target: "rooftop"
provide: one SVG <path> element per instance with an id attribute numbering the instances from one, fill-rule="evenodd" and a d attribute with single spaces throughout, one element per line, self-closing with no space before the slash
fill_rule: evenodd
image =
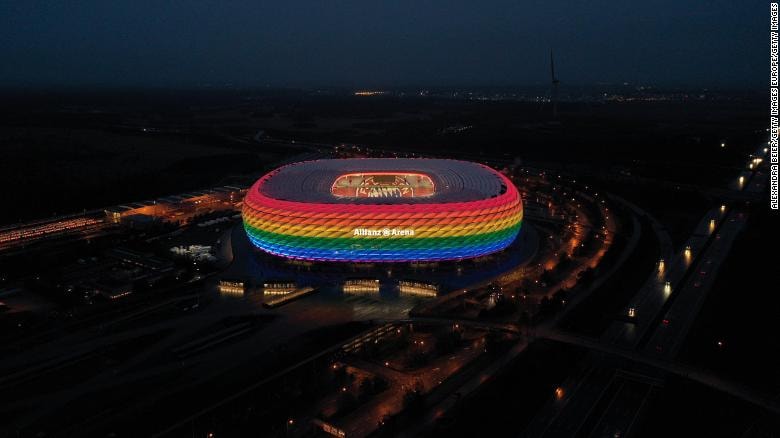
<path id="1" fill-rule="evenodd" d="M 343 204 L 400 204 L 462 202 L 476 201 L 497 196 L 506 191 L 505 183 L 498 173 L 486 166 L 471 162 L 440 159 L 377 158 L 362 159 L 337 159 L 308 161 L 284 166 L 271 173 L 259 189 L 265 195 L 274 199 L 299 202 Z"/>

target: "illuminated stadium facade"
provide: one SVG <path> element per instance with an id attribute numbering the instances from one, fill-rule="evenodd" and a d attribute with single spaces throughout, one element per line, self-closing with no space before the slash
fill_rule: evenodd
<path id="1" fill-rule="evenodd" d="M 486 166 L 464 161 L 432 159 L 335 159 L 302 162 L 281 167 L 265 175 L 252 186 L 245 197 L 243 209 L 244 228 L 253 245 L 268 253 L 292 259 L 351 262 L 392 262 L 454 260 L 477 257 L 504 249 L 514 241 L 520 229 L 523 215 L 522 201 L 517 189 L 507 177 Z"/>

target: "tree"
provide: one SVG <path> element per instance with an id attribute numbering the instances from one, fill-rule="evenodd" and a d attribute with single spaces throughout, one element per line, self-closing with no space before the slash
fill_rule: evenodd
<path id="1" fill-rule="evenodd" d="M 373 396 L 385 390 L 387 386 L 387 384 L 381 377 L 377 376 L 372 377 L 363 379 L 360 383 L 358 399 L 362 402 L 365 402 Z"/>
<path id="2" fill-rule="evenodd" d="M 436 349 L 439 354 L 442 355 L 448 354 L 452 352 L 457 348 L 461 341 L 461 335 L 459 331 L 455 330 L 449 330 L 446 332 L 442 333 L 437 336 L 436 341 Z"/>
<path id="3" fill-rule="evenodd" d="M 338 399 L 337 404 L 337 409 L 338 415 L 343 415 L 357 408 L 358 404 L 357 398 L 349 391 L 346 391 L 341 393 Z"/>
<path id="4" fill-rule="evenodd" d="M 349 381 L 349 377 L 345 367 L 340 366 L 333 370 L 333 377 L 334 381 L 337 386 L 343 386 Z"/>
<path id="5" fill-rule="evenodd" d="M 424 412 L 424 399 L 422 393 L 418 388 L 407 390 L 403 398 L 403 402 L 404 410 L 408 412 L 412 416 L 417 416 Z"/>
<path id="6" fill-rule="evenodd" d="M 426 351 L 422 351 L 415 348 L 409 355 L 408 363 L 411 368 L 418 368 L 425 365 L 429 362 L 429 356 Z"/>
<path id="7" fill-rule="evenodd" d="M 485 342 L 485 348 L 487 352 L 493 354 L 502 352 L 508 350 L 510 343 L 506 337 L 502 334 L 497 332 L 491 331 L 486 335 Z"/>

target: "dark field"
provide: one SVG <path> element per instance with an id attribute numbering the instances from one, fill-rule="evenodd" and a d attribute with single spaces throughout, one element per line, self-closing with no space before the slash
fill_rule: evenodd
<path id="1" fill-rule="evenodd" d="M 230 182 L 228 176 L 259 172 L 273 162 L 289 158 L 303 149 L 288 142 L 349 143 L 389 150 L 477 159 L 504 159 L 566 171 L 588 178 L 610 190 L 616 178 L 652 185 L 653 181 L 670 181 L 699 186 L 722 186 L 735 172 L 735 165 L 764 137 L 764 102 L 752 94 L 726 94 L 717 99 L 641 102 L 560 103 L 560 118 L 552 121 L 549 107 L 534 102 L 469 100 L 409 97 L 356 97 L 346 94 L 293 91 L 264 91 L 124 92 L 4 94 L 0 110 L 3 120 L 0 126 L 0 182 L 3 186 L 4 205 L 13 205 L 0 213 L 0 224 L 149 198 Z M 686 231 L 687 213 L 672 213 L 669 223 Z M 669 195 L 648 200 L 659 217 L 665 214 L 662 201 Z M 266 134 L 262 143 L 252 139 L 260 129 Z M 674 194 L 674 187 L 664 187 L 668 194 Z M 452 127 L 467 127 L 461 131 L 446 129 Z M 268 138 L 281 139 L 282 143 L 270 142 Z"/>
<path id="2" fill-rule="evenodd" d="M 664 386 L 648 405 L 645 418 L 636 426 L 637 437 L 646 438 L 665 436 L 688 436 L 726 438 L 742 436 L 761 437 L 776 437 L 780 428 L 780 420 L 773 414 L 707 387 L 679 378 L 669 378 Z"/>
<path id="3" fill-rule="evenodd" d="M 163 196 L 218 184 L 228 175 L 255 171 L 276 157 L 269 154 L 243 152 L 222 147 L 181 142 L 179 138 L 159 138 L 137 134 L 108 132 L 93 129 L 75 130 L 56 128 L 41 129 L 9 128 L 2 129 L 0 143 L 4 158 L 0 163 L 0 183 L 6 188 L 3 195 L 5 205 L 13 205 L 14 209 L 4 209 L 0 215 L 0 222 L 5 223 L 76 212 L 124 202 L 128 202 Z"/>

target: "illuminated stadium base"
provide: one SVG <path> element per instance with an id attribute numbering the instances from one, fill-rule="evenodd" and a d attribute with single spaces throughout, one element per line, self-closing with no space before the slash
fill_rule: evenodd
<path id="1" fill-rule="evenodd" d="M 244 227 L 252 244 L 263 251 L 286 258 L 321 261 L 364 262 L 393 262 L 455 260 L 477 257 L 504 249 L 514 241 L 520 229 L 523 213 L 522 201 L 517 189 L 505 176 L 483 165 L 463 161 L 427 159 L 345 159 L 311 161 L 285 166 L 269 173 L 256 182 L 248 192 L 243 207 Z"/>

